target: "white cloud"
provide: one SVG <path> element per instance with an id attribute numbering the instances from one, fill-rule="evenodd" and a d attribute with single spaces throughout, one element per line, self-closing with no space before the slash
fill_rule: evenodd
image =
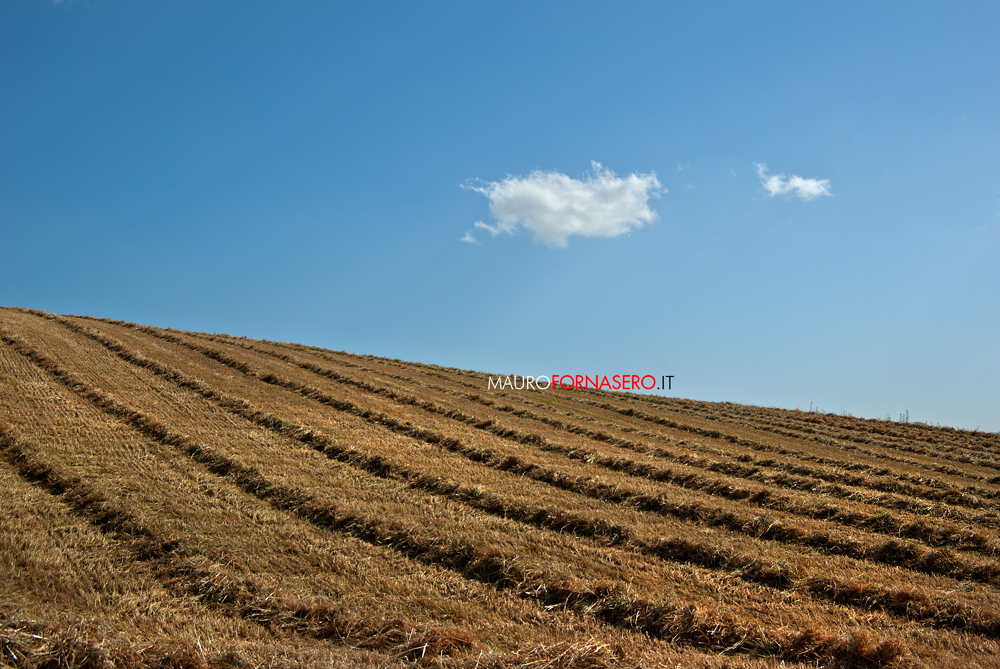
<path id="1" fill-rule="evenodd" d="M 466 232 L 464 236 L 460 241 L 469 243 L 473 244 L 477 244 L 481 243 L 469 232 Z"/>
<path id="2" fill-rule="evenodd" d="M 481 221 L 477 221 L 474 223 L 474 227 L 486 230 L 490 232 L 492 236 L 496 236 L 501 231 L 496 227 L 487 225 Z"/>
<path id="3" fill-rule="evenodd" d="M 553 247 L 567 247 L 569 236 L 616 237 L 654 221 L 657 215 L 648 207 L 648 200 L 665 191 L 654 174 L 632 174 L 621 177 L 593 161 L 593 172 L 578 180 L 557 172 L 535 171 L 525 177 L 508 177 L 502 181 L 463 186 L 486 196 L 490 202 L 490 210 L 497 224 L 490 226 L 478 220 L 474 227 L 487 230 L 494 236 L 501 233 L 513 234 L 520 225 L 534 233 L 534 239 Z"/>
<path id="4" fill-rule="evenodd" d="M 771 196 L 782 194 L 793 195 L 807 201 L 812 200 L 820 196 L 830 196 L 830 180 L 806 179 L 795 175 L 786 179 L 784 174 L 768 176 L 766 165 L 762 163 L 754 163 L 757 174 L 766 192 Z"/>

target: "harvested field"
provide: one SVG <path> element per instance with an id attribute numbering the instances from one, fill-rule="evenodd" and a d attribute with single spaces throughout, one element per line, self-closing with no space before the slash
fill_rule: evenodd
<path id="1" fill-rule="evenodd" d="M 485 374 L 309 347 L 17 309 L 0 310 L 0 655 L 10 667 L 281 667 L 324 666 L 562 667 L 997 667 L 1000 646 L 1000 435 L 803 412 L 589 390 L 489 391 Z"/>

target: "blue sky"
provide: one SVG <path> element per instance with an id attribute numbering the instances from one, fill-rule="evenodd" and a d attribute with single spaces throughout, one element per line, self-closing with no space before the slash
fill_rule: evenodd
<path id="1" fill-rule="evenodd" d="M 1000 431 L 1000 104 L 1000 3 L 643 3 L 545 2 L 504 3 L 138 2 L 5 0 L 0 15 L 0 304 L 288 341 L 500 373 L 672 373 L 677 396 L 898 418 Z"/>

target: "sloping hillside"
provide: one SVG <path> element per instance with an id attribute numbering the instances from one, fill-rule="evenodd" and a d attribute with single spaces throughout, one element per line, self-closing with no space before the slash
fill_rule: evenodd
<path id="1" fill-rule="evenodd" d="M 153 328 L 118 322 L 0 308 L 0 647 L 3 666 L 230 667 L 340 666 L 559 667 L 997 666 L 1000 653 L 1000 438 L 996 435 L 820 414 L 599 391 L 490 389 L 484 374 L 295 345 Z"/>

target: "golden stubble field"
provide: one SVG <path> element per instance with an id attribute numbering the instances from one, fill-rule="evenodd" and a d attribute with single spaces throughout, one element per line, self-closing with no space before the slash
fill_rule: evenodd
<path id="1" fill-rule="evenodd" d="M 16 667 L 325 667 L 406 666 L 485 667 L 1000 667 L 1000 436 L 913 424 L 612 392 L 489 390 L 485 374 L 308 347 L 17 309 L 0 309 L 0 665 Z"/>

